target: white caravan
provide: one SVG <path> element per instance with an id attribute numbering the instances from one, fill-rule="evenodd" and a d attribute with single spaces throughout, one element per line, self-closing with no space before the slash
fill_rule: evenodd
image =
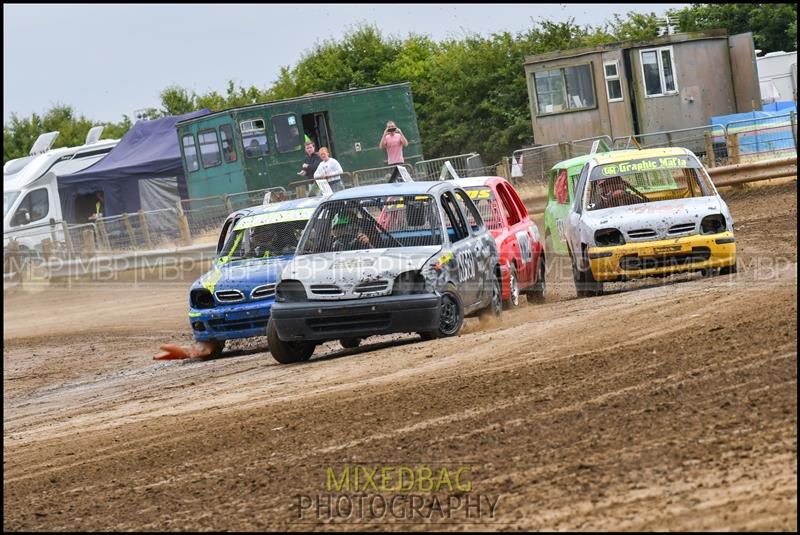
<path id="1" fill-rule="evenodd" d="M 775 101 L 796 101 L 797 93 L 797 51 L 789 52 L 781 51 L 777 52 L 771 52 L 763 56 L 757 57 L 757 67 L 763 102 L 767 103 Z"/>
<path id="2" fill-rule="evenodd" d="M 4 236 L 4 249 L 7 245 L 12 236 L 23 249 L 37 250 L 42 240 L 49 237 L 55 226 L 62 221 L 62 209 L 58 188 L 57 177 L 82 170 L 99 161 L 117 145 L 119 140 L 98 140 L 104 127 L 100 126 L 90 129 L 84 145 L 79 146 L 49 149 L 59 132 L 51 132 L 40 136 L 34 145 L 29 156 L 11 160 L 4 165 L 4 214 L 3 218 Z"/>

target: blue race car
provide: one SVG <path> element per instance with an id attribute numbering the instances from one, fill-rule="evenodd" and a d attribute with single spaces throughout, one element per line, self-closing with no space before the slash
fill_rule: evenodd
<path id="1" fill-rule="evenodd" d="M 218 254 L 212 269 L 194 283 L 189 294 L 189 320 L 195 340 L 208 350 L 204 354 L 218 354 L 223 348 L 226 340 L 266 335 L 271 308 L 274 301 L 277 278 L 285 265 L 293 258 L 298 241 L 309 219 L 322 198 L 306 198 L 236 211 L 228 217 L 221 232 L 217 250 Z M 184 358 L 204 355 L 190 354 L 171 358 Z"/>

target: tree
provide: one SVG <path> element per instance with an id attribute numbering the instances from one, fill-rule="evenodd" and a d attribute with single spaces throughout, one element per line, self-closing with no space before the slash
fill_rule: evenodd
<path id="1" fill-rule="evenodd" d="M 767 3 L 739 4 L 695 4 L 679 10 L 671 10 L 669 14 L 678 18 L 680 31 L 685 32 L 724 28 L 732 35 L 749 31 L 753 32 L 755 47 L 765 52 L 797 50 L 796 32 L 797 4 L 771 4 Z"/>
<path id="2" fill-rule="evenodd" d="M 59 135 L 53 144 L 53 148 L 82 145 L 89 130 L 95 124 L 83 115 L 76 117 L 71 106 L 57 103 L 41 116 L 35 113 L 28 118 L 22 118 L 12 113 L 9 123 L 4 125 L 4 161 L 28 155 L 33 144 L 40 134 L 52 131 L 58 131 Z M 130 127 L 124 123 L 109 124 L 103 134 L 103 138 L 112 138 L 120 132 L 124 133 Z"/>
<path id="3" fill-rule="evenodd" d="M 609 22 L 596 26 L 575 24 L 574 18 L 563 22 L 533 21 L 529 30 L 513 34 L 502 32 L 486 37 L 471 35 L 438 43 L 425 36 L 412 34 L 405 38 L 385 37 L 375 26 L 363 25 L 349 29 L 341 40 L 329 39 L 316 44 L 293 66 L 283 66 L 276 80 L 267 88 L 237 86 L 231 79 L 223 92 L 212 90 L 200 95 L 179 86 L 169 86 L 160 93 L 161 107 L 147 110 L 148 118 L 185 113 L 204 108 L 214 111 L 235 107 L 301 96 L 308 93 L 337 91 L 403 81 L 411 81 L 420 132 L 426 157 L 432 158 L 475 151 L 481 153 L 486 163 L 493 163 L 519 147 L 533 142 L 527 85 L 523 67 L 525 56 L 619 41 L 652 39 L 659 32 L 656 14 L 628 12 L 625 16 L 613 15 Z M 668 13 L 678 18 L 680 32 L 724 28 L 731 34 L 753 31 L 756 47 L 765 51 L 796 50 L 796 4 L 694 4 Z M 61 131 L 57 146 L 80 144 L 92 122 L 84 117 L 75 117 L 71 107 L 57 104 L 42 117 L 35 114 L 26 119 L 13 115 L 4 128 L 4 160 L 25 155 L 38 135 L 48 129 Z M 131 125 L 131 119 L 124 115 L 121 122 L 108 124 L 104 137 L 121 137 Z"/>

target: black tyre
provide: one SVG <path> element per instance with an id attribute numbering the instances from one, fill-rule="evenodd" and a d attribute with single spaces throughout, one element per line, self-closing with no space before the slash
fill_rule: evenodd
<path id="1" fill-rule="evenodd" d="M 210 355 L 215 357 L 221 355 L 224 349 L 226 344 L 225 340 L 220 341 L 218 340 L 213 340 L 211 341 L 214 345 L 211 351 Z"/>
<path id="2" fill-rule="evenodd" d="M 268 323 L 267 334 L 267 338 L 270 352 L 274 359 L 280 363 L 285 364 L 306 361 L 310 359 L 317 345 L 313 342 L 295 341 L 284 341 L 279 338 L 273 321 L 271 318 Z"/>
<path id="3" fill-rule="evenodd" d="M 536 282 L 527 293 L 528 301 L 534 303 L 542 303 L 545 301 L 546 287 L 546 258 L 543 252 L 539 260 L 538 271 Z"/>
<path id="4" fill-rule="evenodd" d="M 520 292 L 519 282 L 515 265 L 511 264 L 509 268 L 509 299 L 503 302 L 503 308 L 508 309 L 517 308 L 520 304 L 521 290 Z"/>
<path id="5" fill-rule="evenodd" d="M 358 348 L 362 340 L 361 338 L 354 337 L 352 338 L 345 338 L 338 340 L 341 346 L 346 349 Z"/>
<path id="6" fill-rule="evenodd" d="M 480 323 L 485 326 L 489 326 L 498 321 L 502 311 L 502 281 L 499 267 L 497 267 L 495 271 L 495 276 L 492 282 L 492 297 L 490 303 L 487 307 L 480 311 L 479 315 Z"/>
<path id="7" fill-rule="evenodd" d="M 552 237 L 552 235 L 548 234 L 547 234 L 545 238 L 544 250 L 545 252 L 548 256 L 553 255 L 555 254 L 553 249 L 554 247 Z"/>
<path id="8" fill-rule="evenodd" d="M 735 262 L 734 264 L 730 266 L 726 266 L 719 269 L 719 275 L 723 276 L 732 275 L 736 273 L 737 273 L 737 263 Z"/>
<path id="9" fill-rule="evenodd" d="M 603 283 L 595 280 L 590 267 L 587 271 L 582 271 L 578 269 L 575 259 L 573 257 L 572 262 L 573 279 L 574 280 L 576 291 L 578 297 L 588 297 L 602 295 L 603 291 Z"/>
<path id="10" fill-rule="evenodd" d="M 420 333 L 423 340 L 429 340 L 437 338 L 453 336 L 457 335 L 463 324 L 464 317 L 463 304 L 456 290 L 452 285 L 448 285 L 448 287 L 442 292 L 440 302 L 440 319 L 438 328 L 434 330 Z"/>

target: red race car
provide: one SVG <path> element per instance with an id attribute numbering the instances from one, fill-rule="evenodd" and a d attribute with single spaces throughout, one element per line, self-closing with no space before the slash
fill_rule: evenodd
<path id="1" fill-rule="evenodd" d="M 545 290 L 545 264 L 544 249 L 537 226 L 530 218 L 523 202 L 511 184 L 503 177 L 473 177 L 456 179 L 455 182 L 466 191 L 477 207 L 486 224 L 496 241 L 499 253 L 503 279 L 502 290 L 502 298 L 507 308 L 519 306 L 521 294 L 527 294 L 528 301 L 543 302 Z"/>

